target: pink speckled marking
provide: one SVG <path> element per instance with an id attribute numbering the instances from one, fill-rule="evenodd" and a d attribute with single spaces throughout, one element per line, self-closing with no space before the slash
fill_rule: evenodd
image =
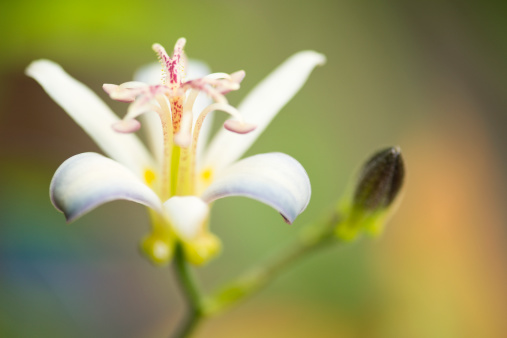
<path id="1" fill-rule="evenodd" d="M 178 97 L 174 97 L 170 98 L 171 112 L 172 112 L 173 132 L 174 134 L 178 133 L 178 132 L 180 128 L 183 109 L 183 98 L 180 96 L 176 96 Z"/>
<path id="2" fill-rule="evenodd" d="M 167 66 L 169 78 L 169 82 L 173 87 L 173 88 L 181 86 L 182 74 L 182 63 L 183 49 L 185 45 L 186 41 L 184 38 L 180 38 L 177 42 L 174 48 L 173 56 L 170 60 Z"/>
<path id="3" fill-rule="evenodd" d="M 153 44 L 153 49 L 157 54 L 161 63 L 162 63 L 163 67 L 164 74 L 163 75 L 163 79 L 165 82 L 169 73 L 170 75 L 169 69 L 171 61 L 171 59 L 164 48 L 159 44 Z"/>

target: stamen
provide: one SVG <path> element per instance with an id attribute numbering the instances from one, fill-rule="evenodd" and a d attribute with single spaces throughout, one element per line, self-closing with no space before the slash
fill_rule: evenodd
<path id="1" fill-rule="evenodd" d="M 132 119 L 146 112 L 150 111 L 154 111 L 159 112 L 160 110 L 153 103 L 157 96 L 161 96 L 169 90 L 164 86 L 158 85 L 156 86 L 148 86 L 144 88 L 140 88 L 142 91 L 137 97 L 135 101 L 128 107 L 127 113 L 124 119 Z"/>
<path id="2" fill-rule="evenodd" d="M 213 80 L 222 79 L 226 79 L 231 80 L 231 75 L 221 72 L 217 72 L 219 73 L 214 73 L 204 76 L 204 79 L 209 79 Z"/>
<path id="3" fill-rule="evenodd" d="M 238 90 L 240 88 L 239 84 L 241 83 L 245 76 L 245 71 L 241 70 L 231 74 L 221 73 L 214 73 L 204 77 L 203 80 L 210 85 L 215 86 L 215 90 L 219 92 L 220 94 L 224 95 L 234 90 Z"/>
<path id="4" fill-rule="evenodd" d="M 224 111 L 232 116 L 238 120 L 232 120 L 235 122 L 226 123 L 231 120 L 227 120 L 225 124 L 227 124 L 231 129 L 226 128 L 229 130 L 237 132 L 243 132 L 243 133 L 251 131 L 256 128 L 253 125 L 245 122 L 244 121 L 240 113 L 233 107 L 227 104 L 215 103 L 206 107 L 200 114 L 197 120 L 194 128 L 193 137 L 193 153 L 195 153 L 197 141 L 202 124 L 206 116 L 211 112 L 217 110 Z"/>
<path id="5" fill-rule="evenodd" d="M 222 84 L 222 88 L 219 89 L 224 96 L 226 94 L 233 90 L 237 90 L 240 88 L 240 84 L 243 80 L 246 74 L 245 71 L 241 70 L 230 75 L 230 82 L 229 84 L 224 86 Z"/>
<path id="6" fill-rule="evenodd" d="M 245 123 L 240 113 L 233 107 L 227 104 L 218 103 L 214 103 L 206 107 L 200 114 L 195 124 L 193 132 L 193 137 L 190 155 L 190 167 L 191 173 L 190 175 L 192 183 L 195 176 L 195 156 L 197 149 L 197 144 L 199 136 L 200 131 L 204 120 L 207 115 L 211 112 L 217 110 L 223 111 L 231 115 L 238 120 L 232 123 L 231 129 L 228 129 L 226 125 L 224 125 L 227 129 L 235 132 L 242 131 L 245 133 L 249 132 L 255 129 L 255 126 L 251 124 Z"/>
<path id="7" fill-rule="evenodd" d="M 132 133 L 140 129 L 141 125 L 140 122 L 134 119 L 128 119 L 126 120 L 121 120 L 113 124 L 112 127 L 116 132 L 123 133 Z"/>
<path id="8" fill-rule="evenodd" d="M 240 84 L 243 80 L 246 75 L 246 74 L 244 70 L 240 70 L 240 71 L 235 72 L 230 75 L 231 80 L 236 83 Z"/>
<path id="9" fill-rule="evenodd" d="M 218 80 L 211 79 L 201 78 L 185 82 L 182 86 L 181 89 L 185 91 L 189 89 L 194 89 L 203 92 L 212 98 L 215 102 L 224 104 L 228 104 L 228 101 L 220 91 L 210 86 L 216 84 Z"/>
<path id="10" fill-rule="evenodd" d="M 212 98 L 215 102 L 219 103 L 228 104 L 228 102 L 224 95 L 231 91 L 240 89 L 239 85 L 245 75 L 245 71 L 239 71 L 230 75 L 226 73 L 214 73 L 198 79 L 188 81 L 181 85 L 181 90 L 187 90 L 190 88 L 204 92 Z"/>
<path id="11" fill-rule="evenodd" d="M 237 90 L 240 88 L 239 84 L 237 84 L 237 83 L 225 80 L 218 80 L 216 85 L 215 86 L 215 90 L 219 92 L 222 95 L 224 95 L 232 91 Z"/>
<path id="12" fill-rule="evenodd" d="M 166 133 L 166 127 L 165 123 L 168 121 L 171 121 L 171 113 L 169 107 L 169 103 L 167 97 L 164 95 L 157 95 L 155 98 L 158 103 L 160 108 L 158 111 L 160 117 L 163 124 L 164 133 Z"/>
<path id="13" fill-rule="evenodd" d="M 138 88 L 148 87 L 149 85 L 143 82 L 137 81 L 127 81 L 129 82 L 122 83 L 119 87 L 127 89 L 131 89 Z"/>
<path id="14" fill-rule="evenodd" d="M 136 131 L 140 129 L 141 125 L 139 121 L 135 120 L 135 118 L 142 114 L 147 112 L 152 111 L 156 112 L 160 117 L 163 127 L 166 123 L 165 122 L 166 119 L 163 115 L 163 109 L 164 105 L 158 106 L 152 103 L 154 98 L 156 99 L 163 96 L 159 94 L 152 97 L 153 93 L 157 93 L 157 90 L 150 90 L 149 94 L 142 95 L 135 100 L 129 107 L 126 114 L 123 119 L 113 124 L 112 126 L 115 131 L 122 133 L 131 133 Z"/>
<path id="15" fill-rule="evenodd" d="M 197 90 L 191 90 L 187 97 L 186 101 L 185 99 L 184 109 L 184 113 L 187 112 L 192 112 L 193 106 L 197 97 L 199 93 L 199 91 Z"/>
<path id="16" fill-rule="evenodd" d="M 112 99 L 117 101 L 130 103 L 134 101 L 136 97 L 144 91 L 147 86 L 146 84 L 140 82 L 136 82 L 132 81 L 133 82 L 127 82 L 118 86 L 114 84 L 103 84 L 103 89 Z"/>
<path id="17" fill-rule="evenodd" d="M 151 111 L 155 111 L 159 113 L 160 109 L 150 101 L 152 100 L 144 95 L 140 97 L 130 105 L 124 118 L 126 120 L 135 118 L 142 114 Z"/>
<path id="18" fill-rule="evenodd" d="M 244 134 L 248 133 L 252 131 L 256 128 L 256 125 L 236 120 L 226 120 L 224 124 L 224 128 L 232 132 L 234 132 L 240 134 Z"/>
<path id="19" fill-rule="evenodd" d="M 193 106 L 198 95 L 199 91 L 195 90 L 191 90 L 184 104 L 183 109 L 183 114 L 180 126 L 179 132 L 175 135 L 174 139 L 175 143 L 182 147 L 186 148 L 189 147 L 192 139 L 192 130 L 193 116 L 192 112 Z"/>

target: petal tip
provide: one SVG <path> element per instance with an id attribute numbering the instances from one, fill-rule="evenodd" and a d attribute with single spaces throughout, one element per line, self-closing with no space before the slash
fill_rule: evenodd
<path id="1" fill-rule="evenodd" d="M 292 225 L 292 224 L 294 220 L 291 220 L 281 213 L 280 214 L 282 217 L 285 223 L 290 224 L 288 225 Z"/>
<path id="2" fill-rule="evenodd" d="M 66 219 L 66 224 L 69 224 L 73 222 L 77 217 L 76 215 L 68 214 L 69 213 L 64 213 L 65 221 Z"/>
<path id="3" fill-rule="evenodd" d="M 323 66 L 327 61 L 327 59 L 325 55 L 321 53 L 311 50 L 307 50 L 297 53 L 296 55 L 300 57 L 308 59 L 312 63 L 318 66 Z"/>
<path id="4" fill-rule="evenodd" d="M 45 59 L 38 59 L 40 60 L 35 60 L 30 63 L 25 70 L 25 74 L 30 77 L 34 78 L 39 74 L 45 72 L 47 68 L 61 68 L 59 65 L 52 61 Z"/>

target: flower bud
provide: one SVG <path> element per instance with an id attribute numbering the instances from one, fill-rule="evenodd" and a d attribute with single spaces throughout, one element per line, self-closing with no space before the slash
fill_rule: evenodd
<path id="1" fill-rule="evenodd" d="M 404 164 L 399 147 L 391 147 L 375 153 L 363 166 L 360 172 L 357 184 L 353 196 L 340 206 L 339 212 L 344 218 L 336 230 L 338 236 L 343 239 L 348 240 L 354 239 L 361 231 L 365 231 L 373 235 L 377 235 L 381 233 L 385 222 L 389 214 L 390 207 L 400 192 L 403 182 L 405 173 Z"/>
<path id="2" fill-rule="evenodd" d="M 400 149 L 396 147 L 392 147 L 376 153 L 365 163 L 361 171 L 358 184 L 354 196 L 354 205 L 360 208 L 372 211 L 383 208 L 387 208 L 394 200 L 401 188 L 404 177 L 404 166 Z"/>

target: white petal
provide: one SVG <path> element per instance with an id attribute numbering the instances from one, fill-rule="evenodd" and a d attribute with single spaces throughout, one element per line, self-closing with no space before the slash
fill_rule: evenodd
<path id="1" fill-rule="evenodd" d="M 257 126 L 256 130 L 246 135 L 238 135 L 225 130 L 220 130 L 217 136 L 213 139 L 205 156 L 203 167 L 212 167 L 219 171 L 240 158 L 243 154 L 259 136 L 274 117 L 285 104 L 296 94 L 306 81 L 312 70 L 325 62 L 325 57 L 321 54 L 311 51 L 303 51 L 294 55 L 287 60 L 252 90 L 239 106 L 238 109 L 246 122 L 251 123 Z"/>
<path id="2" fill-rule="evenodd" d="M 144 135 L 146 136 L 147 143 L 156 160 L 159 165 L 163 163 L 164 149 L 164 143 L 163 130 L 160 118 L 158 114 L 154 111 L 150 111 L 140 116 L 141 123 Z"/>
<path id="3" fill-rule="evenodd" d="M 39 60 L 31 63 L 25 73 L 38 81 L 44 89 L 70 116 L 76 123 L 82 127 L 107 155 L 130 168 L 141 176 L 145 169 L 153 166 L 153 160 L 139 139 L 134 134 L 120 134 L 113 130 L 112 125 L 120 120 L 98 96 L 87 87 L 70 76 L 56 63 L 46 60 Z"/>
<path id="4" fill-rule="evenodd" d="M 187 64 L 186 75 L 183 81 L 187 81 L 196 79 L 204 77 L 211 73 L 209 66 L 205 63 L 201 61 L 192 59 L 189 59 Z"/>
<path id="5" fill-rule="evenodd" d="M 271 206 L 281 214 L 288 223 L 292 223 L 299 214 L 304 211 L 310 200 L 311 190 L 310 182 L 307 173 L 298 161 L 288 155 L 281 153 L 267 153 L 246 158 L 234 164 L 223 171 L 203 193 L 202 199 L 208 203 L 220 198 L 230 196 L 243 196 L 252 198 Z"/>
<path id="6" fill-rule="evenodd" d="M 169 219 L 171 224 L 181 237 L 185 240 L 191 240 L 195 238 L 203 228 L 204 225 L 207 220 L 209 213 L 209 206 L 201 199 L 194 196 L 174 196 L 165 202 L 163 206 Z"/>
<path id="7" fill-rule="evenodd" d="M 162 68 L 161 63 L 155 62 L 143 66 L 137 70 L 134 74 L 134 81 L 138 81 L 150 85 L 162 84 Z"/>
<path id="8" fill-rule="evenodd" d="M 126 167 L 115 161 L 96 153 L 82 153 L 67 159 L 54 174 L 50 187 L 51 201 L 56 208 L 64 213 L 69 222 L 77 218 L 83 214 L 104 203 L 114 200 L 127 200 L 136 202 L 150 207 L 161 213 L 161 203 L 157 195 Z"/>

